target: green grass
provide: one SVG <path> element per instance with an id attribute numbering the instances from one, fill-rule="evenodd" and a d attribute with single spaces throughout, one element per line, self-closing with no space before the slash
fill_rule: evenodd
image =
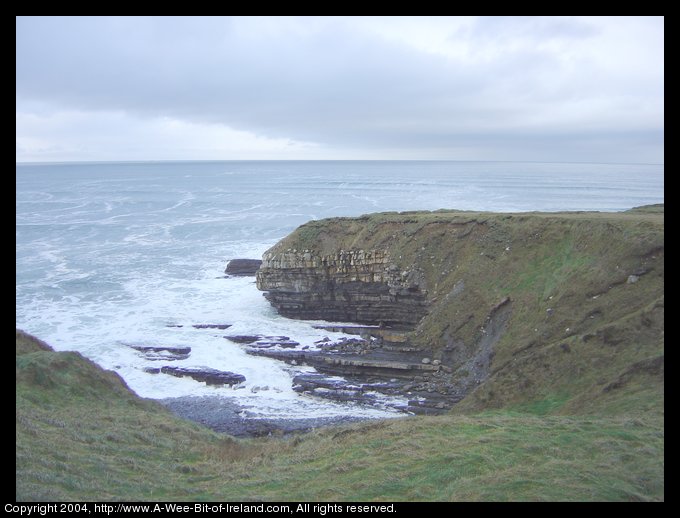
<path id="1" fill-rule="evenodd" d="M 519 413 L 529 414 L 539 416 L 544 416 L 555 413 L 567 403 L 571 396 L 567 393 L 561 393 L 559 394 L 548 394 L 546 397 L 512 406 L 507 409 L 510 411 L 515 411 Z"/>
<path id="2" fill-rule="evenodd" d="M 284 501 L 407 501 L 411 500 L 476 501 L 664 500 L 664 438 L 662 418 L 647 418 L 547 415 L 564 401 L 560 395 L 522 407 L 467 416 L 457 415 L 396 419 L 322 430 L 300 437 L 237 441 L 176 418 L 155 403 L 138 399 L 111 373 L 106 373 L 76 354 L 35 351 L 17 355 L 16 468 L 16 500 L 95 500 Z M 40 366 L 52 368 L 59 364 L 61 385 L 44 381 L 53 375 L 35 376 Z M 103 379 L 90 392 L 72 391 L 74 385 L 90 382 L 98 375 Z M 17 335 L 17 342 L 30 340 L 24 335 Z"/>
<path id="3" fill-rule="evenodd" d="M 596 259 L 575 250 L 573 236 L 568 236 L 556 243 L 552 243 L 539 253 L 534 253 L 532 258 L 525 263 L 522 263 L 523 267 L 521 271 L 515 275 L 515 279 L 507 279 L 508 283 L 501 288 L 502 293 L 506 295 L 514 295 L 520 292 L 532 292 L 537 298 L 537 302 L 547 299 L 556 292 L 557 288 L 573 276 L 585 271 Z"/>

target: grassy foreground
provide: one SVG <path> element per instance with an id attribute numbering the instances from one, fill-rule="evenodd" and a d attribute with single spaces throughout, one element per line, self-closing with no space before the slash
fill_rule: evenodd
<path id="1" fill-rule="evenodd" d="M 543 415 L 555 404 L 553 400 L 538 401 L 520 408 L 478 414 L 398 419 L 317 431 L 306 436 L 256 440 L 234 440 L 172 416 L 161 405 L 135 397 L 116 374 L 104 371 L 77 353 L 55 352 L 36 339 L 16 331 L 16 500 L 190 500 L 194 501 L 323 500 L 337 501 L 468 500 L 664 500 L 664 433 L 662 413 L 646 413 L 644 417 Z"/>

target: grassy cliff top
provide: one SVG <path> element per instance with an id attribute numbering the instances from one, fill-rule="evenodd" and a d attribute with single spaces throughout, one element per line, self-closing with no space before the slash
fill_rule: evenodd
<path id="1" fill-rule="evenodd" d="M 632 208 L 622 212 L 577 211 L 567 212 L 520 212 L 504 213 L 456 210 L 417 211 L 372 213 L 356 217 L 337 217 L 311 221 L 302 225 L 292 233 L 274 246 L 271 250 L 302 249 L 313 250 L 323 255 L 332 253 L 340 247 L 348 249 L 389 248 L 391 239 L 395 237 L 412 236 L 419 230 L 427 226 L 452 227 L 476 223 L 481 224 L 495 224 L 512 221 L 514 226 L 527 225 L 538 220 L 546 220 L 565 224 L 585 222 L 630 226 L 664 226 L 664 204 L 656 204 Z M 400 231 L 402 235 L 395 235 L 393 231 Z"/>

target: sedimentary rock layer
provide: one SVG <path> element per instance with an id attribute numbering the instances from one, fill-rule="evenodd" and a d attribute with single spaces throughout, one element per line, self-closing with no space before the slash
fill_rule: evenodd
<path id="1" fill-rule="evenodd" d="M 308 250 L 291 250 L 280 251 L 273 249 L 264 254 L 262 264 L 257 273 L 257 287 L 266 292 L 266 297 L 282 315 L 292 318 L 305 319 L 318 319 L 400 327 L 414 327 L 426 312 L 425 294 L 415 272 L 402 272 L 391 262 L 388 254 L 381 250 L 341 250 L 334 254 L 324 255 Z"/>

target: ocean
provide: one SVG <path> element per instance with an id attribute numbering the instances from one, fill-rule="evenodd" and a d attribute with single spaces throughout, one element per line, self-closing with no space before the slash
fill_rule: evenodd
<path id="1" fill-rule="evenodd" d="M 517 212 L 579 210 L 619 211 L 664 200 L 664 165 L 618 164 L 403 161 L 242 161 L 238 162 L 171 162 L 16 164 L 16 326 L 44 340 L 58 350 L 74 350 L 121 375 L 131 389 L 142 397 L 157 398 L 202 395 L 230 398 L 253 414 L 268 417 L 358 416 L 379 417 L 394 415 L 397 399 L 384 396 L 373 406 L 333 402 L 301 395 L 291 390 L 292 375 L 309 367 L 290 366 L 271 359 L 246 355 L 244 347 L 224 339 L 224 335 L 285 335 L 307 347 L 326 336 L 337 340 L 344 335 L 313 328 L 318 322 L 295 321 L 278 316 L 256 288 L 253 277 L 224 277 L 226 263 L 232 258 L 256 258 L 298 226 L 312 219 L 387 211 L 454 209 Z M 203 366 L 244 374 L 246 382 L 235 388 L 207 386 L 191 379 L 145 372 L 165 362 L 144 357 L 130 345 L 192 347 L 190 357 L 172 362 L 175 366 Z M 227 331 L 191 327 L 203 323 L 232 324 Z"/>

